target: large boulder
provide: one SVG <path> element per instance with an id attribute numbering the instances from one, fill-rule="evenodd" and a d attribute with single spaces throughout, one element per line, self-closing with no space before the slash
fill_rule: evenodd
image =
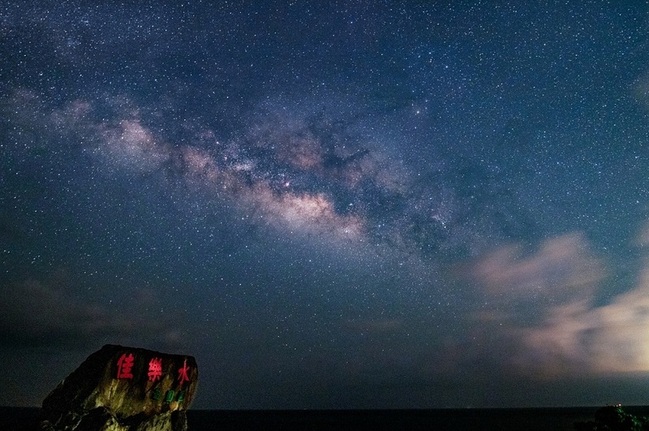
<path id="1" fill-rule="evenodd" d="M 91 355 L 73 372 L 58 385 L 43 401 L 41 416 L 41 431 L 183 431 L 187 430 L 186 413 L 194 397 L 198 380 L 197 366 L 194 356 L 174 355 L 138 348 L 107 345 Z"/>

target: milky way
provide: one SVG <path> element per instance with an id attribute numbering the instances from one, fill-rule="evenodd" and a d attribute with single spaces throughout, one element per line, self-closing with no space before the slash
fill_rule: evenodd
<path id="1" fill-rule="evenodd" d="M 646 9 L 593 1 L 579 8 L 558 2 L 554 6 L 436 1 L 436 5 L 341 2 L 327 8 L 317 2 L 158 6 L 154 5 L 8 4 L 0 7 L 0 144 L 0 282 L 8 293 L 0 304 L 0 361 L 21 356 L 20 375 L 41 371 L 42 381 L 26 384 L 15 376 L 4 377 L 1 403 L 31 405 L 91 351 L 108 342 L 195 353 L 204 377 L 197 403 L 202 408 L 360 408 L 565 405 L 610 402 L 600 390 L 609 389 L 617 400 L 644 403 L 624 376 L 643 376 L 649 369 L 646 308 L 647 289 L 646 224 L 649 217 L 646 142 L 648 138 Z"/>

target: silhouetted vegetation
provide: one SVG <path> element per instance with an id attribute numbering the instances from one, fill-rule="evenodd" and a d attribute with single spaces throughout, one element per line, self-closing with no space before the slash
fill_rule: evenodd
<path id="1" fill-rule="evenodd" d="M 595 421 L 579 422 L 574 423 L 574 430 L 579 431 L 649 431 L 649 418 L 642 416 L 636 416 L 625 412 L 620 404 L 600 408 L 595 412 Z"/>

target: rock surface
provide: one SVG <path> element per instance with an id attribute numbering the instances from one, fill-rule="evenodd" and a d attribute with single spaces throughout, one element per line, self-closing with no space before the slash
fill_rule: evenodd
<path id="1" fill-rule="evenodd" d="M 90 356 L 46 397 L 42 406 L 40 429 L 46 431 L 187 431 L 186 412 L 194 397 L 198 380 L 198 373 L 195 358 L 191 356 L 173 355 L 144 349 L 111 345 L 107 345 Z"/>

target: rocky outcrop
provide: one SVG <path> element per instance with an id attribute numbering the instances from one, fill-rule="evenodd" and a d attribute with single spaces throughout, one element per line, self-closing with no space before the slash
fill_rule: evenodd
<path id="1" fill-rule="evenodd" d="M 40 426 L 44 431 L 187 431 L 186 412 L 195 395 L 198 379 L 196 360 L 191 356 L 167 354 L 143 349 L 113 345 L 107 345 L 91 355 L 73 372 L 56 387 L 43 401 Z"/>

